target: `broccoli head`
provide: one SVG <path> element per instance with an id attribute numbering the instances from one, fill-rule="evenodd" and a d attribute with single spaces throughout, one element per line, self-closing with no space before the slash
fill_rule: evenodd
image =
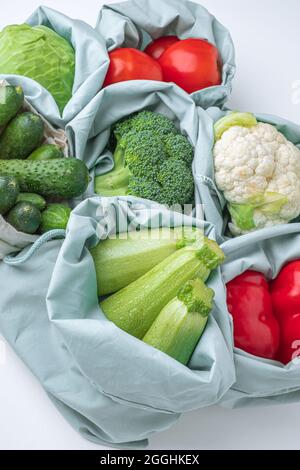
<path id="1" fill-rule="evenodd" d="M 114 134 L 117 143 L 114 155 L 115 168 L 107 174 L 96 177 L 95 189 L 100 195 L 107 196 L 128 194 L 152 200 L 170 206 L 177 204 L 182 205 L 190 203 L 194 193 L 194 181 L 191 166 L 193 158 L 193 148 L 185 136 L 180 134 L 172 121 L 164 116 L 150 111 L 143 111 L 117 123 L 114 127 Z"/>
<path id="2" fill-rule="evenodd" d="M 171 206 L 176 204 L 183 205 L 190 202 L 194 194 L 194 178 L 191 170 L 184 161 L 173 159 L 167 159 L 160 167 L 157 177 L 157 182 L 161 184 L 164 204 Z"/>
<path id="3" fill-rule="evenodd" d="M 134 177 L 140 177 L 155 178 L 159 164 L 165 161 L 165 153 L 163 144 L 159 139 L 149 131 L 142 131 L 144 132 L 128 134 L 124 137 L 127 142 L 125 153 L 125 163 Z"/>

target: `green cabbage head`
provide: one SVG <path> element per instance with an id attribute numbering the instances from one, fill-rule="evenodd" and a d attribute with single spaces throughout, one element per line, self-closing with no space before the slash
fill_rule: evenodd
<path id="1" fill-rule="evenodd" d="M 5 27 L 0 33 L 0 74 L 12 74 L 21 75 L 35 80 L 52 94 L 58 106 L 61 113 L 68 102 L 71 98 L 75 72 L 75 51 L 69 42 L 51 29 L 43 25 L 32 27 L 26 24 L 20 25 L 13 25 Z"/>

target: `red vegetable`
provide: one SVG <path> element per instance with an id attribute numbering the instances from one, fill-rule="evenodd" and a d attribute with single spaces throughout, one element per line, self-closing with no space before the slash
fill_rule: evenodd
<path id="1" fill-rule="evenodd" d="M 271 284 L 271 291 L 273 306 L 275 314 L 280 321 L 286 319 L 286 316 L 289 316 L 300 313 L 300 261 L 293 261 L 285 266 L 281 271 L 278 276 Z"/>
<path id="2" fill-rule="evenodd" d="M 271 294 L 274 313 L 278 319 L 281 329 L 281 338 L 278 356 L 278 360 L 284 364 L 287 364 L 300 355 L 300 261 L 293 261 L 285 266 L 281 271 L 276 280 L 271 283 Z"/>
<path id="3" fill-rule="evenodd" d="M 180 41 L 178 37 L 173 35 L 174 36 L 164 36 L 157 39 L 153 41 L 148 45 L 144 51 L 147 54 L 153 58 L 153 59 L 158 60 L 165 51 L 172 45 Z"/>
<path id="4" fill-rule="evenodd" d="M 188 93 L 192 93 L 205 88 L 221 84 L 222 80 L 222 68 L 221 59 L 218 50 L 214 45 L 203 39 L 186 39 L 178 42 L 169 47 L 162 55 L 158 61 L 162 67 L 163 73 L 164 81 L 169 82 L 174 82 Z"/>
<path id="5" fill-rule="evenodd" d="M 163 81 L 163 75 L 159 63 L 143 52 L 132 48 L 122 48 L 120 49 L 116 49 L 109 53 L 110 63 L 103 87 L 119 82 L 131 80 L 148 80 Z"/>
<path id="6" fill-rule="evenodd" d="M 227 284 L 227 299 L 228 309 L 233 318 L 234 328 L 234 336 L 235 346 L 253 355 L 264 358 L 275 360 L 279 345 L 279 325 L 273 313 L 272 304 L 268 283 L 262 274 L 252 271 L 248 271 Z"/>
<path id="7" fill-rule="evenodd" d="M 279 361 L 286 365 L 292 361 L 300 358 L 300 313 L 291 316 L 287 316 L 286 320 L 280 324 L 281 328 L 281 332 L 280 345 L 277 357 Z"/>

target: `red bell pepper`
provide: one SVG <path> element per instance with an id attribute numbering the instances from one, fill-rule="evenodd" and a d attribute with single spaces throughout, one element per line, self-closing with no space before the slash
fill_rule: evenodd
<path id="1" fill-rule="evenodd" d="M 260 273 L 252 271 L 247 271 L 227 284 L 227 299 L 228 309 L 233 318 L 234 328 L 234 336 L 235 346 L 253 355 L 264 358 L 275 360 L 279 345 L 279 325 L 273 313 L 271 297 L 268 283 L 264 276 Z"/>
<path id="2" fill-rule="evenodd" d="M 293 261 L 285 266 L 281 271 L 277 278 L 271 284 L 271 293 L 273 310 L 279 322 L 281 330 L 281 338 L 278 356 L 278 360 L 284 364 L 288 363 L 300 356 L 300 261 Z"/>

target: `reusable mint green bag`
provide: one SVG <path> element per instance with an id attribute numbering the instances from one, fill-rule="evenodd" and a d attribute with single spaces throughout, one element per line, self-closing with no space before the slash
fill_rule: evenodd
<path id="1" fill-rule="evenodd" d="M 222 406 L 229 407 L 261 406 L 292 403 L 300 401 L 300 362 L 299 357 L 286 366 L 278 362 L 255 357 L 235 347 L 234 354 L 236 373 L 236 381 L 229 391 L 222 400 Z M 226 255 L 226 261 L 221 269 L 224 282 L 228 282 L 249 269 L 261 272 L 270 280 L 276 278 L 283 266 L 290 261 L 300 259 L 300 224 L 291 224 L 262 230 L 227 241 L 221 246 Z"/>
<path id="2" fill-rule="evenodd" d="M 206 120 L 205 112 L 196 106 L 193 100 L 184 91 L 172 84 L 168 83 L 148 81 L 130 81 L 110 86 L 100 91 L 94 98 L 66 127 L 66 131 L 70 147 L 70 153 L 85 162 L 89 169 L 92 178 L 99 175 L 104 174 L 113 169 L 114 163 L 112 154 L 108 147 L 112 126 L 121 119 L 133 113 L 146 109 L 163 114 L 173 120 L 182 133 L 187 136 L 195 149 L 195 162 L 199 157 L 199 150 L 203 143 L 198 144 L 199 122 L 199 110 L 203 113 Z M 197 217 L 202 219 L 202 210 L 201 205 L 197 203 Z M 94 195 L 94 185 L 93 180 L 89 187 L 89 195 Z M 199 202 L 198 196 L 195 202 Z"/>
<path id="3" fill-rule="evenodd" d="M 227 227 L 229 222 L 226 210 L 226 202 L 224 196 L 218 189 L 215 184 L 214 177 L 213 149 L 215 140 L 214 137 L 214 123 L 230 112 L 229 110 L 223 111 L 213 106 L 205 112 L 198 107 L 198 111 L 201 116 L 199 120 L 199 129 L 197 155 L 194 164 L 195 182 L 197 190 L 198 202 L 203 204 L 203 209 L 206 220 L 213 224 L 216 228 L 217 235 L 225 242 L 228 238 L 228 234 Z M 284 134 L 287 139 L 300 148 L 300 126 L 296 124 L 276 116 L 264 114 L 255 114 L 258 121 L 267 123 L 275 126 L 278 130 Z"/>
<path id="4" fill-rule="evenodd" d="M 131 0 L 123 2 L 105 5 L 101 8 L 96 28 L 105 39 L 108 52 L 118 47 L 129 47 L 143 50 L 152 40 L 165 35 L 177 35 L 180 39 L 195 38 L 207 39 L 211 43 L 217 46 L 222 58 L 223 66 L 222 85 L 208 88 L 191 94 L 197 104 L 205 109 L 211 106 L 217 106 L 222 107 L 229 97 L 232 89 L 232 82 L 235 72 L 235 55 L 234 46 L 229 31 L 212 15 L 202 6 L 196 3 L 184 0 Z"/>
<path id="5" fill-rule="evenodd" d="M 161 206 L 135 198 L 91 198 L 83 202 L 73 211 L 64 241 L 56 240 L 43 244 L 52 237 L 61 236 L 61 232 L 49 233 L 28 251 L 23 251 L 18 258 L 11 258 L 0 264 L 0 280 L 3 290 L 0 300 L 0 331 L 42 384 L 56 406 L 69 422 L 85 437 L 93 442 L 128 447 L 144 446 L 148 437 L 154 432 L 166 429 L 176 421 L 181 413 L 210 405 L 219 401 L 235 380 L 232 356 L 232 342 L 229 318 L 224 313 L 224 288 L 219 270 L 213 273 L 208 283 L 216 292 L 214 308 L 204 333 L 187 367 L 122 331 L 105 318 L 98 305 L 96 278 L 93 262 L 88 249 L 115 231 L 116 223 L 120 232 L 126 231 L 129 223 L 131 228 L 140 227 L 176 226 L 185 223 L 203 228 L 208 236 L 214 238 L 214 230 L 211 225 L 177 213 L 171 213 Z"/>
<path id="6" fill-rule="evenodd" d="M 59 12 L 47 7 L 41 6 L 31 15 L 27 22 L 30 26 L 43 25 L 52 29 L 70 42 L 74 49 L 76 57 L 75 70 L 75 77 L 73 87 L 73 95 L 71 99 L 65 107 L 62 116 L 52 95 L 36 81 L 19 75 L 0 74 L 0 79 L 6 79 L 12 84 L 21 85 L 28 100 L 34 107 L 39 112 L 52 124 L 60 128 L 64 128 L 67 122 L 71 121 L 91 100 L 101 88 L 109 65 L 109 61 L 104 41 L 98 33 L 90 26 L 84 22 L 79 20 L 74 20 L 66 16 Z"/>

